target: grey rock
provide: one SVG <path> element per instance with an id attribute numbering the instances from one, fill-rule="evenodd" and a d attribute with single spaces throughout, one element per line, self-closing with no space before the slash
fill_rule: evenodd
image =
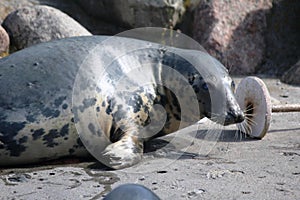
<path id="1" fill-rule="evenodd" d="M 100 0 L 102 1 L 94 0 L 78 0 L 79 4 L 86 10 L 86 12 L 102 21 L 117 23 L 120 27 L 124 27 L 129 28 L 151 26 L 168 27 L 172 27 L 176 25 L 180 20 L 185 10 L 183 3 L 183 0 L 147 0 L 143 1 L 137 0 Z"/>
<path id="2" fill-rule="evenodd" d="M 296 85 L 300 85 L 300 59 L 298 62 L 287 71 L 285 72 L 281 78 L 281 81 L 286 83 Z"/>
<path id="3" fill-rule="evenodd" d="M 3 23 L 3 26 L 7 31 L 10 37 L 11 41 L 12 50 L 19 50 L 30 46 L 35 44 L 52 40 L 57 39 L 75 36 L 91 35 L 92 34 L 88 31 L 77 22 L 66 14 L 54 8 L 47 6 L 34 6 L 28 7 L 21 8 L 13 12 L 7 16 Z"/>
<path id="4" fill-rule="evenodd" d="M 118 26 L 118 25 L 111 22 L 105 22 L 104 20 L 95 18 L 85 11 L 82 6 L 77 3 L 77 1 L 71 0 L 0 0 L 0 23 L 6 18 L 8 14 L 16 10 L 27 6 L 46 5 L 58 9 L 67 14 L 77 21 L 82 25 L 87 28 L 90 32 L 94 34 L 113 35 L 123 31 L 127 29 Z"/>
<path id="5" fill-rule="evenodd" d="M 37 4 L 37 0 L 1 0 L 0 3 L 0 23 L 2 23 L 5 18 L 6 18 L 8 14 L 17 9 L 27 6 L 33 6 Z"/>
<path id="6" fill-rule="evenodd" d="M 95 34 L 113 35 L 132 28 L 149 26 L 164 27 L 174 27 L 184 16 L 185 7 L 183 4 L 183 0 L 149 0 L 145 1 L 131 0 L 118 1 L 114 0 L 103 0 L 99 1 L 89 0 L 76 0 L 78 1 L 70 0 L 0 0 L 0 22 L 11 12 L 24 6 L 47 5 L 58 9 L 67 14 L 84 26 L 92 33 Z M 196 1 L 198 0 L 191 0 Z"/>
<path id="7" fill-rule="evenodd" d="M 38 3 L 42 5 L 47 5 L 58 9 L 67 14 L 77 21 L 82 25 L 87 28 L 90 32 L 96 35 L 113 35 L 120 32 L 124 31 L 127 29 L 118 26 L 118 25 L 111 22 L 107 22 L 102 19 L 100 19 L 93 17 L 90 13 L 85 11 L 83 6 L 76 2 L 78 1 L 70 0 L 38 0 Z M 110 8 L 106 8 L 104 9 L 108 9 Z"/>

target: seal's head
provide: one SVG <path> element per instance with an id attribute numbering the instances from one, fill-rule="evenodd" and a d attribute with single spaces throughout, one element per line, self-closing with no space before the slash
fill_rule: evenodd
<path id="1" fill-rule="evenodd" d="M 207 117 L 216 122 L 223 125 L 226 125 L 243 122 L 244 118 L 244 114 L 237 102 L 234 95 L 235 86 L 234 82 L 230 76 L 227 69 L 218 61 L 212 57 L 208 54 L 200 51 L 186 51 L 186 54 L 182 53 L 185 56 L 184 59 L 176 57 L 178 63 L 174 68 L 184 75 L 187 80 L 192 87 L 197 97 L 200 113 L 200 118 Z"/>
<path id="2" fill-rule="evenodd" d="M 220 124 L 227 125 L 238 123 L 242 122 L 245 118 L 244 113 L 241 109 L 234 96 L 235 84 L 231 77 L 229 75 L 228 71 L 220 62 L 213 58 L 211 58 L 217 70 L 212 73 L 210 73 L 204 77 L 197 73 L 189 76 L 189 80 L 197 96 L 198 101 L 201 114 L 210 119 Z"/>

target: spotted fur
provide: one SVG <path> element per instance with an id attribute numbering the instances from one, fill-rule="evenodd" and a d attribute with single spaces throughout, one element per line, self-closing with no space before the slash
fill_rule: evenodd
<path id="1" fill-rule="evenodd" d="M 154 82 L 142 86 L 134 82 L 135 77 L 128 76 L 125 86 L 130 85 L 132 89 L 119 90 L 118 81 L 120 77 L 126 77 L 128 68 L 121 62 L 117 60 L 111 64 L 110 68 L 105 69 L 104 79 L 97 86 L 95 97 L 82 99 L 79 104 L 72 106 L 72 94 L 77 72 L 90 51 L 107 38 L 102 36 L 91 36 L 65 39 L 39 45 L 20 51 L 0 60 L 0 84 L 10 86 L 0 91 L 0 165 L 8 165 L 27 164 L 71 155 L 78 156 L 88 156 L 85 147 L 94 145 L 102 151 L 101 160 L 110 167 L 117 169 L 131 166 L 142 159 L 144 141 L 174 132 L 183 127 L 189 126 L 205 116 L 219 122 L 218 116 L 225 117 L 225 125 L 241 121 L 243 117 L 238 105 L 233 96 L 233 83 L 226 69 L 216 60 L 212 59 L 213 63 L 218 66 L 219 72 L 215 77 L 205 79 L 195 66 L 182 57 L 178 56 L 175 52 L 183 52 L 183 55 L 200 55 L 204 58 L 203 52 L 198 52 L 165 47 L 152 43 L 150 48 L 132 52 L 129 56 L 129 63 L 151 63 L 152 68 L 146 72 L 140 71 L 141 76 L 160 79 L 164 77 L 161 67 L 168 66 L 183 76 L 188 84 L 174 76 L 168 78 L 166 82 L 176 88 L 175 93 L 167 87 Z M 196 108 L 189 108 L 188 112 L 183 121 L 181 100 L 188 105 L 191 98 L 186 92 L 188 87 L 192 88 L 197 97 L 200 112 L 194 112 Z M 101 142 L 91 144 L 93 139 L 87 141 L 79 139 L 75 125 L 81 123 L 84 119 L 85 133 L 90 137 L 102 138 Z M 220 110 L 215 117 L 211 109 L 211 91 L 221 97 Z M 154 109 L 157 104 L 161 105 L 166 112 L 166 122 L 162 127 L 152 127 L 152 125 L 161 123 L 160 113 Z M 89 121 L 87 110 L 92 108 L 101 128 L 94 123 Z M 139 46 L 146 43 L 142 41 L 119 37 L 118 42 L 133 43 Z M 220 82 L 225 91 L 219 93 L 220 89 L 216 82 Z M 107 87 L 111 87 L 114 92 L 108 92 Z M 80 117 L 82 113 L 86 115 L 87 119 Z M 85 92 L 86 88 L 82 88 L 81 92 Z"/>

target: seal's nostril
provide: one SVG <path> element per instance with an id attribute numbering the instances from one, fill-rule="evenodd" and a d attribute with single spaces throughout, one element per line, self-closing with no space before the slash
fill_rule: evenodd
<path id="1" fill-rule="evenodd" d="M 244 121 L 245 117 L 244 113 L 243 112 L 239 112 L 235 120 L 236 123 L 240 123 Z"/>
<path id="2" fill-rule="evenodd" d="M 243 112 L 242 111 L 238 111 L 230 110 L 228 113 L 228 115 L 232 117 L 235 123 L 240 123 L 244 121 L 245 117 Z"/>

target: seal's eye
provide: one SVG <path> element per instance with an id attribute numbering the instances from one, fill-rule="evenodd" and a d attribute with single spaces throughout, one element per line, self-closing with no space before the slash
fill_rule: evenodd
<path id="1" fill-rule="evenodd" d="M 207 83 L 203 83 L 202 85 L 202 89 L 207 90 L 208 90 L 208 86 Z"/>
<path id="2" fill-rule="evenodd" d="M 233 80 L 231 83 L 231 88 L 234 89 L 235 89 L 235 84 Z"/>

